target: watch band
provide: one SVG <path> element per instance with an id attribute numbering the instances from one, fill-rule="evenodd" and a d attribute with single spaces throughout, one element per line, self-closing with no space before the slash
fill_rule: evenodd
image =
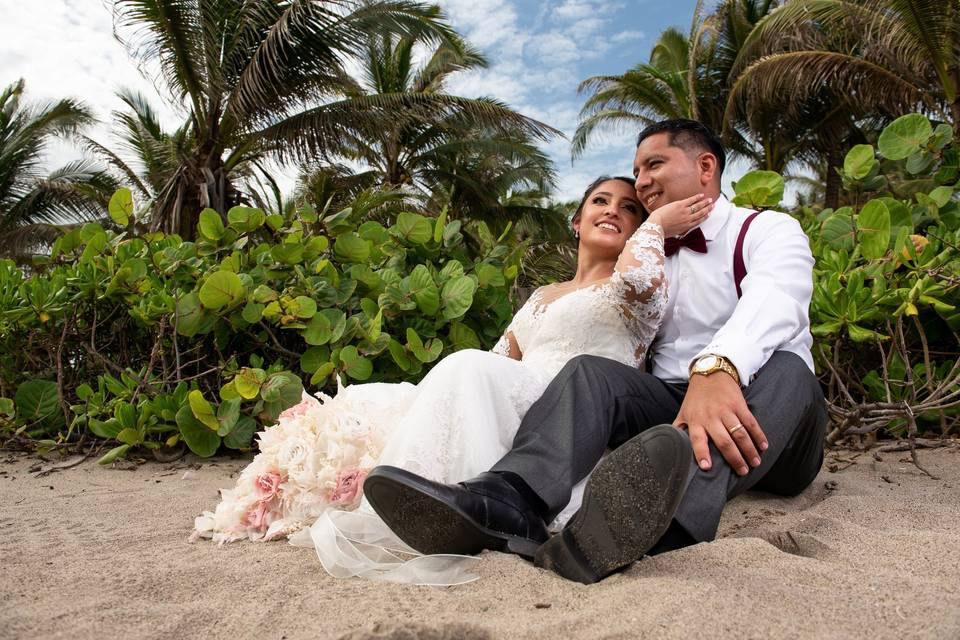
<path id="1" fill-rule="evenodd" d="M 723 371 L 730 375 L 739 386 L 741 384 L 738 372 L 736 368 L 728 358 L 715 354 L 706 354 L 692 363 L 690 369 L 690 375 L 696 374 L 707 376 L 719 371 Z M 698 363 L 705 358 L 712 358 L 717 361 L 707 369 L 697 370 Z"/>

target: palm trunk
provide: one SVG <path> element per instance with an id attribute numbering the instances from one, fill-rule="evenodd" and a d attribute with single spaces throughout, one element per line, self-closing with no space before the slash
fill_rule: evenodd
<path id="1" fill-rule="evenodd" d="M 841 177 L 839 173 L 839 169 L 842 165 L 843 158 L 838 147 L 832 144 L 827 150 L 827 161 L 825 181 L 825 206 L 834 209 L 838 208 L 841 183 Z"/>

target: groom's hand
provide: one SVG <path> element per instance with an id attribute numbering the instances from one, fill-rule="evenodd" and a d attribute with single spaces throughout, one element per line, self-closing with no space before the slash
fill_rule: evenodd
<path id="1" fill-rule="evenodd" d="M 702 470 L 708 470 L 713 466 L 708 443 L 712 441 L 726 461 L 738 475 L 746 475 L 751 467 L 760 466 L 760 452 L 767 449 L 767 440 L 760 426 L 748 407 L 740 387 L 732 377 L 722 371 L 707 376 L 693 375 L 674 425 L 680 427 L 686 427 L 698 465 Z M 744 427 L 739 429 L 735 428 L 738 424 Z"/>

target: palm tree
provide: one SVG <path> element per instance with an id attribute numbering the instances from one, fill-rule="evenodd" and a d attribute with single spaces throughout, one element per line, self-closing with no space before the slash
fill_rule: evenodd
<path id="1" fill-rule="evenodd" d="M 724 141 L 733 154 L 747 158 L 754 166 L 781 171 L 792 156 L 795 138 L 777 122 L 776 114 L 770 111 L 761 122 L 753 122 L 751 127 L 729 126 L 724 111 L 731 80 L 731 71 L 741 48 L 756 24 L 778 4 L 773 0 L 725 0 L 711 13 L 704 13 L 702 0 L 697 4 L 688 34 L 672 27 L 662 32 L 651 52 L 649 62 L 640 64 L 620 76 L 596 76 L 583 81 L 580 86 L 580 93 L 591 93 L 581 110 L 580 121 L 573 140 L 572 155 L 577 159 L 598 127 L 639 129 L 658 120 L 678 118 L 699 119 L 717 132 L 725 132 Z"/>
<path id="2" fill-rule="evenodd" d="M 23 104 L 24 80 L 19 80 L 0 91 L 0 248 L 0 254 L 17 255 L 50 240 L 59 233 L 57 226 L 87 220 L 102 218 L 106 201 L 116 184 L 92 162 L 83 160 L 71 162 L 49 173 L 42 168 L 44 155 L 54 137 L 73 135 L 94 121 L 89 109 L 77 100 L 65 99 L 50 104 Z"/>
<path id="3" fill-rule="evenodd" d="M 157 112 L 151 104 L 148 98 L 139 92 L 124 89 L 115 94 L 126 105 L 127 111 L 113 111 L 114 132 L 118 145 L 117 151 L 87 136 L 79 136 L 80 142 L 90 154 L 105 162 L 117 175 L 122 182 L 128 185 L 143 202 L 152 203 L 175 176 L 182 162 L 195 152 L 195 145 L 190 133 L 189 121 L 173 132 L 164 131 Z"/>
<path id="4" fill-rule="evenodd" d="M 158 66 L 162 80 L 188 113 L 190 146 L 174 174 L 158 193 L 153 227 L 192 238 L 199 210 L 210 205 L 221 212 L 244 199 L 235 181 L 238 167 L 265 160 L 308 162 L 332 156 L 350 140 L 376 133 L 405 114 L 410 118 L 438 112 L 439 106 L 409 94 L 344 97 L 356 86 L 347 72 L 348 59 L 363 52 L 369 33 L 392 33 L 433 43 L 450 41 L 455 36 L 437 8 L 408 0 L 263 0 L 211 0 L 199 3 L 182 0 L 114 0 L 114 10 L 119 36 L 134 56 L 147 67 Z M 446 111 L 470 107 L 462 99 L 448 98 L 442 105 Z"/>
<path id="5" fill-rule="evenodd" d="M 415 98 L 410 115 L 372 135 L 356 135 L 340 151 L 341 158 L 363 167 L 353 178 L 359 183 L 404 190 L 421 200 L 426 209 L 436 211 L 448 204 L 452 215 L 485 219 L 515 218 L 532 210 L 513 207 L 505 200 L 513 191 L 535 187 L 544 190 L 551 186 L 554 176 L 552 162 L 533 142 L 560 133 L 546 125 L 523 116 L 491 98 L 468 99 L 451 96 L 444 91 L 446 82 L 453 73 L 487 66 L 485 58 L 459 38 L 453 37 L 438 44 L 420 65 L 415 64 L 413 52 L 418 44 L 417 38 L 371 35 L 361 60 L 363 69 L 352 95 L 360 100 L 380 96 L 410 96 Z M 424 104 L 433 107 L 432 112 L 423 113 Z M 457 104 L 455 109 L 445 108 L 448 104 Z"/>
<path id="6" fill-rule="evenodd" d="M 764 113 L 776 112 L 789 129 L 803 130 L 809 144 L 825 162 L 827 206 L 836 206 L 840 183 L 836 169 L 842 161 L 842 148 L 863 140 L 863 129 L 878 129 L 883 119 L 920 109 L 943 116 L 951 114 L 958 137 L 960 133 L 960 0 L 790 0 L 761 20 L 743 43 L 732 70 L 737 79 L 731 87 L 726 110 L 728 119 L 753 122 Z"/>
<path id="7" fill-rule="evenodd" d="M 593 76 L 580 83 L 578 90 L 581 94 L 591 93 L 580 112 L 580 119 L 572 141 L 571 153 L 574 159 L 583 153 L 590 138 L 598 128 L 636 131 L 658 120 L 680 118 L 697 118 L 703 110 L 698 107 L 700 97 L 691 81 L 691 61 L 690 37 L 672 26 L 661 33 L 651 52 L 649 62 L 639 64 L 622 75 Z M 717 124 L 704 120 L 706 124 L 713 126 Z"/>

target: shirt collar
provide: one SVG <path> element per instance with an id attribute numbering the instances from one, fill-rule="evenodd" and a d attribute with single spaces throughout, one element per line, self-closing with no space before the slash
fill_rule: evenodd
<path id="1" fill-rule="evenodd" d="M 720 231 L 726 224 L 730 216 L 733 206 L 727 198 L 721 194 L 718 196 L 714 207 L 704 222 L 699 227 L 707 241 L 713 241 Z"/>

